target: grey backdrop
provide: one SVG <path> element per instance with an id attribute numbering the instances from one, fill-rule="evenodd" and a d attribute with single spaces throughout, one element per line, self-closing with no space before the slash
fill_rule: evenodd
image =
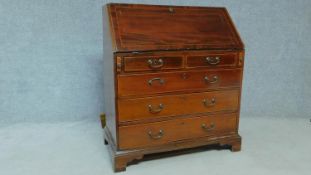
<path id="1" fill-rule="evenodd" d="M 103 66 L 104 62 L 102 56 L 102 23 L 101 6 L 107 2 L 103 0 L 0 0 L 0 122 L 6 123 L 23 122 L 40 122 L 69 121 L 89 119 L 97 120 L 99 113 L 103 111 Z M 176 1 L 156 0 L 152 1 L 142 0 L 125 0 L 117 2 L 188 5 L 221 6 L 227 7 L 246 45 L 246 58 L 241 117 L 310 117 L 311 109 L 311 68 L 311 0 L 242 0 L 238 1 L 226 0 L 180 0 Z"/>

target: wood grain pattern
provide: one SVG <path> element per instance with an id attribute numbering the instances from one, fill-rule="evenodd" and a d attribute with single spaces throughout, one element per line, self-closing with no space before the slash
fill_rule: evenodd
<path id="1" fill-rule="evenodd" d="M 141 72 L 145 73 L 150 72 L 164 72 L 180 70 L 196 70 L 201 69 L 226 68 L 230 68 L 241 67 L 241 51 L 215 50 L 190 50 L 188 51 L 169 51 L 147 52 L 138 52 L 122 53 L 118 53 L 118 58 L 122 59 L 119 66 L 120 69 L 119 74 L 135 73 L 139 73 Z M 148 63 L 148 60 L 158 60 L 162 58 L 163 66 L 156 68 L 151 68 Z M 219 59 L 219 63 L 215 64 L 211 64 L 207 60 L 208 57 L 212 59 L 211 63 L 216 63 L 213 61 L 217 56 Z"/>
<path id="2" fill-rule="evenodd" d="M 128 164 L 135 160 L 143 160 L 144 155 L 148 155 L 152 154 L 155 155 L 162 152 L 181 151 L 191 148 L 192 149 L 204 146 L 213 145 L 217 144 L 221 147 L 228 148 L 227 145 L 229 145 L 232 152 L 240 151 L 241 145 L 241 137 L 237 133 L 229 135 L 220 136 L 216 138 L 214 137 L 201 137 L 200 139 L 196 138 L 191 138 L 183 140 L 180 140 L 159 145 L 150 147 L 146 147 L 139 149 L 133 149 L 124 151 L 120 151 L 114 143 L 108 129 L 106 127 L 104 130 L 105 137 L 105 141 L 108 143 L 107 146 L 112 159 L 114 170 L 116 172 L 125 171 Z"/>
<path id="3" fill-rule="evenodd" d="M 183 57 L 179 56 L 138 56 L 134 57 L 124 57 L 124 72 L 145 71 L 151 70 L 155 71 L 164 70 L 177 69 L 181 69 L 183 66 Z"/>
<path id="4" fill-rule="evenodd" d="M 114 36 L 109 33 L 111 31 L 110 28 L 110 18 L 108 10 L 110 10 L 108 8 L 104 6 L 103 9 L 103 27 L 104 31 L 103 40 L 103 52 L 104 50 L 103 55 L 104 65 L 103 63 L 104 71 L 104 91 L 103 89 L 104 97 L 104 101 L 105 113 L 107 125 L 106 127 L 109 127 L 112 137 L 116 142 L 117 140 L 116 113 L 116 102 L 110 99 L 114 99 L 117 93 L 116 94 L 117 87 L 116 89 L 115 72 L 115 64 L 113 52 L 114 45 L 113 40 L 110 36 Z"/>
<path id="5" fill-rule="evenodd" d="M 119 96 L 143 95 L 152 94 L 156 94 L 168 92 L 174 92 L 192 90 L 198 90 L 196 91 L 204 90 L 222 88 L 231 88 L 240 86 L 240 81 L 241 69 L 218 69 L 216 70 L 190 71 L 173 72 L 161 73 L 137 74 L 129 75 L 118 75 L 118 90 Z M 205 81 L 205 77 L 208 77 L 209 81 Z M 213 78 L 217 75 L 217 80 Z M 152 81 L 151 86 L 148 82 Z M 212 82 L 217 81 L 214 83 L 209 83 Z"/>
<path id="6" fill-rule="evenodd" d="M 110 4 L 109 6 L 113 20 L 113 28 L 117 45 L 116 46 L 118 51 L 135 51 L 158 50 L 174 50 L 197 49 L 242 49 L 244 46 L 235 29 L 225 9 L 225 8 L 192 7 L 170 6 L 159 6 L 124 4 Z"/>
<path id="7" fill-rule="evenodd" d="M 238 52 L 226 52 L 228 53 L 220 52 L 208 52 L 206 53 L 202 52 L 200 53 L 195 53 L 191 55 L 187 56 L 187 65 L 185 66 L 192 68 L 204 67 L 211 68 L 217 68 L 232 67 L 236 67 L 238 62 Z"/>
<path id="8" fill-rule="evenodd" d="M 159 145 L 167 143 L 174 141 L 186 139 L 191 138 L 197 138 L 207 136 L 218 136 L 235 133 L 236 131 L 236 114 L 222 114 L 224 115 L 207 116 L 188 118 L 158 122 L 144 124 L 138 125 L 134 125 L 119 127 L 119 149 L 122 150 L 138 148 L 149 146 Z M 208 127 L 214 126 L 215 127 L 209 130 L 202 129 L 202 124 L 204 124 Z M 161 129 L 163 132 L 163 136 L 157 138 L 160 134 Z M 150 132 L 152 136 L 148 134 Z"/>
<path id="9" fill-rule="evenodd" d="M 176 116 L 190 114 L 197 114 L 210 112 L 227 111 L 225 112 L 232 111 L 236 112 L 238 110 L 239 90 L 227 90 L 225 91 L 208 92 L 200 93 L 196 93 L 173 95 L 168 95 L 152 97 L 137 98 L 121 99 L 118 100 L 118 110 L 119 122 L 124 122 L 136 120 L 141 120 L 148 121 L 148 119 L 153 120 L 157 118 L 161 118 L 169 116 Z M 160 107 L 163 106 L 163 109 Z"/>

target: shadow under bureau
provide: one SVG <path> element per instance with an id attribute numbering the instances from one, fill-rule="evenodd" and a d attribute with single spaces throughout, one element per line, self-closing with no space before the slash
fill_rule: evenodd
<path id="1" fill-rule="evenodd" d="M 239 117 L 244 58 L 244 46 L 225 8 L 146 5 L 128 4 L 109 4 L 103 8 L 104 38 L 104 67 L 105 117 L 102 122 L 105 132 L 105 141 L 111 153 L 115 171 L 124 171 L 128 163 L 134 160 L 143 158 L 144 155 L 196 147 L 214 144 L 225 145 L 230 145 L 232 151 L 239 151 L 241 147 L 241 138 L 238 133 Z"/>

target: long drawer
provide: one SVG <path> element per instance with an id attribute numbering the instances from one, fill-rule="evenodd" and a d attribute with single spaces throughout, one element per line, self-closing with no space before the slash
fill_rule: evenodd
<path id="1" fill-rule="evenodd" d="M 237 125 L 237 117 L 235 113 L 227 114 L 208 116 L 185 118 L 165 121 L 163 122 L 156 122 L 144 124 L 131 125 L 127 126 L 119 127 L 119 149 L 122 150 L 152 146 L 160 145 L 180 140 L 194 138 L 210 136 L 210 137 L 217 136 L 221 136 L 235 133 Z"/>
<path id="2" fill-rule="evenodd" d="M 152 97 L 141 98 L 119 99 L 118 102 L 119 115 L 118 116 L 119 122 L 123 122 L 136 120 L 147 119 L 154 119 L 169 116 L 193 114 L 222 111 L 236 111 L 238 108 L 239 90 L 226 90 L 224 91 L 218 91 L 198 93 L 194 93 L 174 95 L 168 95 Z"/>
<path id="3" fill-rule="evenodd" d="M 136 74 L 124 75 L 117 75 L 118 83 L 118 95 L 120 96 L 141 95 L 163 93 L 167 92 L 188 91 L 204 90 L 221 88 L 236 87 L 240 87 L 241 77 L 241 69 L 213 69 L 215 70 L 192 71 L 169 72 L 161 73 Z"/>

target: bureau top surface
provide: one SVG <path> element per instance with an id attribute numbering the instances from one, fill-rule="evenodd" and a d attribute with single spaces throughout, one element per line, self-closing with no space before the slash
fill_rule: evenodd
<path id="1" fill-rule="evenodd" d="M 117 52 L 144 51 L 165 50 L 185 50 L 208 49 L 243 49 L 244 46 L 234 25 L 226 9 L 225 8 L 205 7 L 175 6 L 146 5 L 134 4 L 117 4 L 113 3 L 107 5 L 109 18 L 110 18 L 110 28 L 114 46 L 114 50 Z"/>

